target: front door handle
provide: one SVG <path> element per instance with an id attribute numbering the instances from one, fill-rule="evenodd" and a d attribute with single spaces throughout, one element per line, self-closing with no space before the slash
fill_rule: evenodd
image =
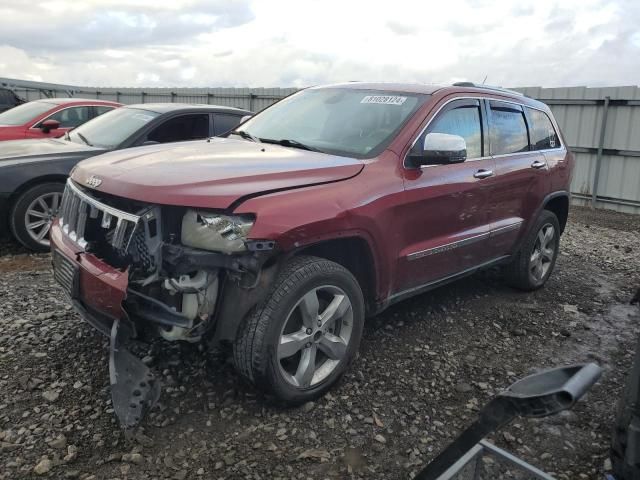
<path id="1" fill-rule="evenodd" d="M 531 168 L 538 169 L 542 168 L 546 166 L 546 162 L 537 160 L 531 164 Z"/>
<path id="2" fill-rule="evenodd" d="M 481 169 L 476 172 L 473 176 L 478 179 L 482 179 L 487 178 L 494 175 L 494 172 L 491 170 Z"/>

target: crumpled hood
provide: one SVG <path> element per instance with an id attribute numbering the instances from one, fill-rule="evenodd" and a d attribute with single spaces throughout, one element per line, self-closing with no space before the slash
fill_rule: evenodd
<path id="1" fill-rule="evenodd" d="M 356 159 L 249 141 L 223 138 L 214 138 L 209 141 L 198 141 L 140 147 L 104 154 L 82 162 L 77 166 L 72 175 L 73 180 L 85 187 L 89 178 L 95 175 L 101 182 L 96 190 L 122 197 L 151 203 L 225 209 L 241 198 L 272 191 L 343 180 L 357 175 L 363 168 L 363 162 Z"/>
<path id="2" fill-rule="evenodd" d="M 70 157 L 84 158 L 104 152 L 106 150 L 100 148 L 85 146 L 71 142 L 59 139 L 52 138 L 50 139 L 40 139 L 12 140 L 0 142 L 0 166 L 7 162 L 28 162 L 41 160 L 45 160 L 51 158 Z"/>

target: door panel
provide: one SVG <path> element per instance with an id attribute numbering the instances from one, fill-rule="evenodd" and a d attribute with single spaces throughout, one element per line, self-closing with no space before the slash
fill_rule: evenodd
<path id="1" fill-rule="evenodd" d="M 441 279 L 480 264 L 487 260 L 486 243 L 490 235 L 489 216 L 487 208 L 489 196 L 493 183 L 494 159 L 483 156 L 486 143 L 486 131 L 479 100 L 454 100 L 445 105 L 414 144 L 421 146 L 425 135 L 432 132 L 458 135 L 464 137 L 467 144 L 467 153 L 474 157 L 460 163 L 424 166 L 420 168 L 406 168 L 404 174 L 406 200 L 401 208 L 399 234 L 401 246 L 398 261 L 398 277 L 396 291 L 402 291 Z M 478 172 L 490 172 L 485 175 L 477 175 Z"/>
<path id="2" fill-rule="evenodd" d="M 494 170 L 494 159 L 484 159 L 423 169 L 405 178 L 406 200 L 402 217 L 407 219 L 401 232 L 404 247 L 399 253 L 399 291 L 440 279 L 474 266 L 487 260 L 485 247 L 490 231 L 487 205 L 492 179 L 475 179 L 474 174 L 480 170 Z"/>

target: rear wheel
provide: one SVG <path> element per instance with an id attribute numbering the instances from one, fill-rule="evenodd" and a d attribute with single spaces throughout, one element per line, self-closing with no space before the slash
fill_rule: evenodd
<path id="1" fill-rule="evenodd" d="M 36 251 L 44 252 L 50 250 L 49 235 L 52 222 L 57 215 L 62 199 L 64 184 L 55 182 L 50 182 L 33 186 L 21 194 L 14 204 L 10 214 L 10 228 L 15 238 L 26 247 Z"/>
<path id="2" fill-rule="evenodd" d="M 530 291 L 541 288 L 546 282 L 553 271 L 559 250 L 560 227 L 556 215 L 551 211 L 543 210 L 525 239 L 519 251 L 507 268 L 507 279 L 510 285 L 521 290 Z"/>
<path id="3" fill-rule="evenodd" d="M 257 387 L 287 403 L 302 403 L 318 397 L 334 385 L 347 368 L 357 353 L 364 321 L 364 301 L 359 285 L 351 273 L 339 264 L 316 257 L 297 257 L 288 262 L 283 268 L 263 305 L 247 318 L 239 330 L 234 346 L 234 362 L 238 371 Z"/>

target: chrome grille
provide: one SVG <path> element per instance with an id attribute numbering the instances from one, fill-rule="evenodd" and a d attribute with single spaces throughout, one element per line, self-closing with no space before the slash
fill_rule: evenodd
<path id="1" fill-rule="evenodd" d="M 140 219 L 137 215 L 122 211 L 105 204 L 89 196 L 79 188 L 69 178 L 66 185 L 60 210 L 60 223 L 65 234 L 82 248 L 86 248 L 88 242 L 84 238 L 88 219 L 96 219 L 102 228 L 109 231 L 109 244 L 116 250 L 126 249 Z"/>

